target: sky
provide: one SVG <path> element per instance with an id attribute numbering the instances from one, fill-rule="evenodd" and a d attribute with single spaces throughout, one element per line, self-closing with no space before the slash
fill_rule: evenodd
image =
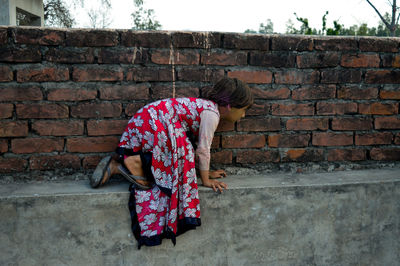
<path id="1" fill-rule="evenodd" d="M 243 32 L 247 29 L 258 30 L 260 23 L 265 23 L 269 18 L 274 23 L 274 32 L 285 33 L 287 21 L 291 19 L 299 29 L 300 23 L 296 22 L 295 11 L 299 17 L 307 17 L 312 28 L 322 29 L 322 16 L 329 10 L 327 26 L 333 28 L 333 20 L 338 20 L 347 27 L 356 24 L 367 23 L 369 27 L 378 25 L 379 17 L 368 3 L 364 0 L 196 0 L 144 0 L 146 9 L 154 9 L 156 18 L 162 26 L 162 30 L 214 31 L 225 32 Z M 111 0 L 112 8 L 110 15 L 112 22 L 108 28 L 125 29 L 132 28 L 133 22 L 130 16 L 134 9 L 133 0 Z M 388 0 L 371 0 L 374 5 L 383 13 L 387 12 L 391 13 L 391 8 Z M 78 23 L 75 27 L 87 27 L 89 23 L 85 11 L 75 12 Z M 98 0 L 85 0 L 85 6 L 98 6 Z"/>

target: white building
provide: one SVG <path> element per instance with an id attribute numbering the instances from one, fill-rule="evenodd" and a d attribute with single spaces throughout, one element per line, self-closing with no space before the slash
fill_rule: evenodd
<path id="1" fill-rule="evenodd" d="M 0 0 L 0 25 L 25 26 L 44 26 L 44 19 L 43 0 Z"/>

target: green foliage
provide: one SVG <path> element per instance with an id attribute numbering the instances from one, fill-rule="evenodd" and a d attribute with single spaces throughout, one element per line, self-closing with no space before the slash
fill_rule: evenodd
<path id="1" fill-rule="evenodd" d="M 258 33 L 256 30 L 250 29 L 245 30 L 244 34 L 245 33 L 251 33 L 256 34 L 254 33 L 265 34 L 273 34 L 274 32 L 274 26 L 272 21 L 270 20 L 272 19 L 267 19 L 266 23 L 260 23 Z"/>
<path id="2" fill-rule="evenodd" d="M 152 9 L 145 9 L 143 8 L 144 0 L 134 0 L 135 10 L 131 15 L 132 16 L 134 25 L 132 29 L 137 30 L 157 30 L 161 29 L 161 25 L 154 17 L 154 10 Z"/>

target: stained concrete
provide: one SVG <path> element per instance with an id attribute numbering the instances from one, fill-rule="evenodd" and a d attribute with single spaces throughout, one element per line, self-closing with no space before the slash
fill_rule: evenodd
<path id="1" fill-rule="evenodd" d="M 400 265 L 400 168 L 388 169 L 307 174 L 272 174 L 249 176 L 231 176 L 225 179 L 230 188 L 221 195 L 206 188 L 200 187 L 202 227 L 179 236 L 175 248 L 169 240 L 164 240 L 162 246 L 137 248 L 136 242 L 130 231 L 130 220 L 127 205 L 129 183 L 115 182 L 96 190 L 91 189 L 86 181 L 50 182 L 23 184 L 5 184 L 0 187 L 0 265 L 220 265 Z"/>

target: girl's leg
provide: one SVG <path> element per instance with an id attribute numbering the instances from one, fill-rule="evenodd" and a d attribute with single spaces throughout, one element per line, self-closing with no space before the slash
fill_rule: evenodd
<path id="1" fill-rule="evenodd" d="M 126 167 L 131 173 L 133 175 L 138 176 L 145 177 L 145 172 L 144 174 L 142 162 L 140 155 L 134 155 L 132 156 L 127 157 L 124 159 L 124 163 Z M 139 183 L 146 186 L 150 184 L 150 182 L 149 181 L 139 180 L 135 180 Z"/>

